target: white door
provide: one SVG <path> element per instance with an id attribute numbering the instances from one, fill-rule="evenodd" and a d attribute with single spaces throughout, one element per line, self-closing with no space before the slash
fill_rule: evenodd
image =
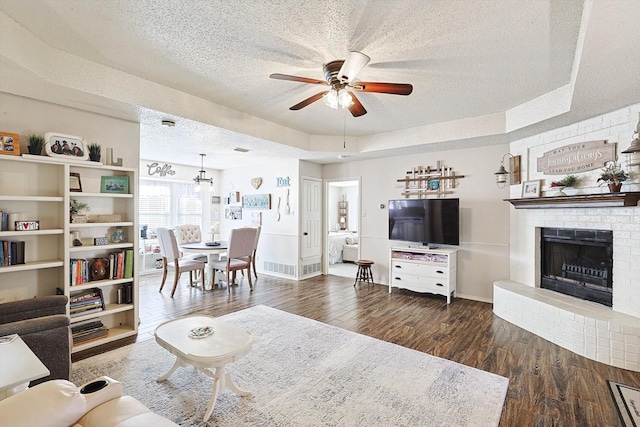
<path id="1" fill-rule="evenodd" d="M 301 258 L 306 259 L 314 257 L 320 257 L 322 253 L 322 190 L 321 181 L 308 178 L 303 178 L 302 183 L 303 187 L 302 196 L 302 216 L 301 220 L 302 226 L 301 249 Z"/>

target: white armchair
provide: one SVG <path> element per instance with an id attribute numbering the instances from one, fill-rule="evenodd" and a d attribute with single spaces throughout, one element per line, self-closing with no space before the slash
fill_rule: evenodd
<path id="1" fill-rule="evenodd" d="M 123 387 L 119 381 L 104 376 L 80 387 L 66 380 L 52 380 L 40 384 L 0 401 L 0 426 L 23 427 L 45 426 L 50 427 L 123 427 L 131 426 L 142 427 L 174 427 L 178 425 L 167 419 L 150 411 L 146 406 L 131 396 L 124 396 Z"/>

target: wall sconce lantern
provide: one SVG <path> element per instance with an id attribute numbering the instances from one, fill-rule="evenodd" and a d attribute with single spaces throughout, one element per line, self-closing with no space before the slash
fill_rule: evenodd
<path id="1" fill-rule="evenodd" d="M 621 152 L 628 155 L 628 161 L 627 163 L 629 166 L 640 165 L 640 119 L 639 119 L 636 131 L 634 133 L 635 137 L 632 141 L 630 146 L 625 150 Z"/>
<path id="2" fill-rule="evenodd" d="M 503 157 L 498 171 L 494 173 L 496 179 L 496 183 L 499 188 L 504 188 L 508 181 L 510 185 L 519 184 L 521 183 L 521 156 L 519 155 L 515 156 L 507 152 Z M 509 167 L 511 172 L 505 169 L 504 165 L 504 161 L 507 156 L 509 156 Z"/>

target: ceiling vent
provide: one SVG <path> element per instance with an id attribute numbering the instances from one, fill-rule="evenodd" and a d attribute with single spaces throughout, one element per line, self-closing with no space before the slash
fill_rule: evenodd
<path id="1" fill-rule="evenodd" d="M 234 148 L 234 151 L 239 152 L 245 153 L 250 151 L 249 149 L 237 147 L 238 148 Z"/>
<path id="2" fill-rule="evenodd" d="M 175 125 L 175 122 L 171 120 L 162 120 L 162 122 L 161 122 L 163 126 L 172 127 L 176 126 Z"/>

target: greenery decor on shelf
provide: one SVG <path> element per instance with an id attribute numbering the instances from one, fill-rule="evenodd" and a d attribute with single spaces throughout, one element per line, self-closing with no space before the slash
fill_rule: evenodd
<path id="1" fill-rule="evenodd" d="M 101 158 L 101 145 L 97 143 L 89 143 L 88 146 L 90 160 L 93 161 L 99 162 Z"/>
<path id="2" fill-rule="evenodd" d="M 70 202 L 70 213 L 73 214 L 78 214 L 83 211 L 86 210 L 86 211 L 90 211 L 90 207 L 87 203 L 81 202 L 74 198 L 72 198 Z"/>
<path id="3" fill-rule="evenodd" d="M 599 178 L 598 177 L 597 182 L 609 184 L 620 185 L 624 181 L 628 180 L 630 176 L 627 172 L 623 170 L 621 166 L 615 161 L 611 161 L 606 163 Z"/>
<path id="4" fill-rule="evenodd" d="M 29 154 L 36 155 L 40 155 L 45 144 L 45 140 L 44 136 L 35 134 L 28 135 L 28 141 L 29 145 L 28 146 Z"/>
<path id="5" fill-rule="evenodd" d="M 579 178 L 574 175 L 569 175 L 558 181 L 554 181 L 551 183 L 551 187 L 572 187 L 577 183 L 578 179 Z"/>

